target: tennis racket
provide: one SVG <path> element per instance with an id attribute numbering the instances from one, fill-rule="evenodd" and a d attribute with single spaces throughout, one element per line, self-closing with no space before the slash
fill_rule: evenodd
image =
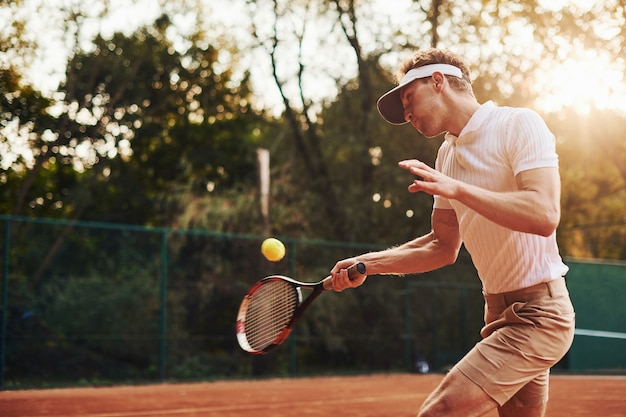
<path id="1" fill-rule="evenodd" d="M 264 354 L 281 344 L 288 337 L 296 323 L 308 306 L 324 291 L 331 289 L 331 277 L 329 276 L 323 280 L 316 283 L 305 283 L 283 276 L 269 276 L 256 283 L 248 292 L 243 299 L 238 312 L 236 325 L 237 339 L 242 349 L 253 354 Z M 352 280 L 366 273 L 365 265 L 360 262 L 348 267 L 348 275 Z M 312 293 L 303 301 L 301 288 L 312 289 Z"/>

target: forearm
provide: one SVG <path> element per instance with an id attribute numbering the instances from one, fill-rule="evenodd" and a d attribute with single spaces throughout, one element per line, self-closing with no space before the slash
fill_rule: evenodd
<path id="1" fill-rule="evenodd" d="M 399 246 L 382 251 L 366 253 L 356 258 L 367 266 L 367 275 L 400 275 L 427 272 L 454 263 L 458 254 L 458 249 L 449 248 L 436 240 L 431 233 Z"/>
<path id="2" fill-rule="evenodd" d="M 489 191 L 469 184 L 460 183 L 458 188 L 457 195 L 455 199 L 486 218 L 501 226 L 517 231 L 547 236 L 553 233 L 558 225 L 560 218 L 560 208 L 558 203 L 554 204 L 551 198 L 540 191 L 530 189 L 502 193 Z"/>
<path id="3" fill-rule="evenodd" d="M 399 246 L 382 251 L 366 253 L 355 257 L 342 260 L 336 263 L 331 271 L 333 287 L 336 291 L 358 286 L 364 282 L 365 278 L 354 280 L 349 279 L 345 270 L 356 262 L 363 262 L 366 267 L 366 275 L 398 275 L 427 272 L 455 262 L 461 245 L 461 241 L 456 214 L 452 209 L 434 209 L 432 215 L 432 228 L 430 233 Z"/>
<path id="4" fill-rule="evenodd" d="M 440 195 L 450 200 L 455 200 L 465 205 L 491 221 L 504 227 L 517 231 L 547 236 L 553 233 L 560 220 L 560 179 L 557 168 L 540 168 L 523 171 L 515 177 L 517 189 L 510 192 L 492 191 L 451 178 L 435 170 L 422 162 L 415 160 L 399 162 L 399 166 L 409 171 L 418 177 L 409 187 L 409 192 L 424 192 L 434 195 Z"/>

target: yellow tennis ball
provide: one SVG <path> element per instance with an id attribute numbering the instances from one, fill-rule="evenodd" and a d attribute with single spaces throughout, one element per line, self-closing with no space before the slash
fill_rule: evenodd
<path id="1" fill-rule="evenodd" d="M 284 244 L 279 240 L 275 238 L 266 238 L 262 243 L 261 247 L 261 251 L 267 260 L 274 262 L 281 260 L 285 255 L 286 252 Z"/>

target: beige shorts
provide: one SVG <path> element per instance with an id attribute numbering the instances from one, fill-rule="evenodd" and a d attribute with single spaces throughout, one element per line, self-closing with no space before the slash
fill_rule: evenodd
<path id="1" fill-rule="evenodd" d="M 501 406 L 508 402 L 515 406 L 540 406 L 548 401 L 548 377 L 550 368 L 560 360 L 570 348 L 574 335 L 575 315 L 564 278 L 560 278 L 555 280 L 519 290 L 500 294 L 484 294 L 485 302 L 485 326 L 481 331 L 482 339 L 456 366 L 459 370 L 482 389 Z"/>

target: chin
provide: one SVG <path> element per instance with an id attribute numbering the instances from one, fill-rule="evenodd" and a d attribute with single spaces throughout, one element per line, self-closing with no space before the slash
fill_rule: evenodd
<path id="1" fill-rule="evenodd" d="M 433 131 L 431 130 L 426 129 L 422 127 L 419 127 L 415 125 L 412 126 L 420 133 L 420 134 L 426 138 L 433 138 L 437 136 L 439 136 L 440 133 L 433 133 Z"/>
<path id="2" fill-rule="evenodd" d="M 442 132 L 440 133 L 428 135 L 424 134 L 424 137 L 428 139 L 431 139 L 440 137 L 444 132 Z"/>
<path id="3" fill-rule="evenodd" d="M 440 135 L 440 133 L 435 133 L 418 129 L 418 132 L 423 136 L 428 139 L 434 138 Z"/>

